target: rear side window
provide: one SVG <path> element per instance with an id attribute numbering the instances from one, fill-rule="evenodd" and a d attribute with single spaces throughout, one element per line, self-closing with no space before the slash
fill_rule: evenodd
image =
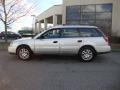
<path id="1" fill-rule="evenodd" d="M 80 36 L 79 32 L 77 28 L 63 28 L 61 34 L 62 37 L 68 38 L 75 37 L 79 37 Z"/>
<path id="2" fill-rule="evenodd" d="M 102 33 L 101 32 L 96 29 L 98 28 L 81 28 L 79 29 L 80 33 L 80 36 L 83 37 L 101 37 L 102 35 Z"/>

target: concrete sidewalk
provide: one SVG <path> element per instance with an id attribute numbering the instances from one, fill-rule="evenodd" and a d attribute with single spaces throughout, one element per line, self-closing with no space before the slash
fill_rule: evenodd
<path id="1" fill-rule="evenodd" d="M 115 43 L 117 44 L 114 43 L 110 44 L 112 48 L 113 53 L 115 51 L 116 52 L 120 52 L 120 43 Z"/>

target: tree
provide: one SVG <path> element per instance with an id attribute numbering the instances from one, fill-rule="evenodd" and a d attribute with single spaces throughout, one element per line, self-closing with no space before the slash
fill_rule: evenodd
<path id="1" fill-rule="evenodd" d="M 19 19 L 25 16 L 30 13 L 31 9 L 32 11 L 32 6 L 28 6 L 25 2 L 25 0 L 1 0 L 0 5 L 0 19 L 2 22 L 4 26 L 5 32 L 5 42 L 7 42 L 7 30 L 9 26 L 10 28 L 10 25 Z"/>

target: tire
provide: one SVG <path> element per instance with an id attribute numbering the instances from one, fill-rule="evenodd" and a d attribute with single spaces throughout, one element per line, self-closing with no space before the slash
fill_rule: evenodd
<path id="1" fill-rule="evenodd" d="M 26 61 L 30 60 L 32 56 L 32 52 L 29 47 L 26 46 L 22 46 L 18 48 L 17 51 L 17 55 L 20 60 Z"/>
<path id="2" fill-rule="evenodd" d="M 80 49 L 79 54 L 80 59 L 84 62 L 89 62 L 93 60 L 96 55 L 96 54 L 95 50 L 91 47 L 84 47 Z"/>

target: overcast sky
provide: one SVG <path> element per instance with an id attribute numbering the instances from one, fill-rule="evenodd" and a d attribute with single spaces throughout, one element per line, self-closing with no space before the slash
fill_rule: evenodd
<path id="1" fill-rule="evenodd" d="M 12 26 L 12 31 L 18 32 L 17 31 L 19 30 L 23 27 L 32 27 L 32 19 L 34 19 L 30 16 L 32 15 L 36 15 L 36 16 L 40 14 L 41 13 L 54 5 L 61 4 L 62 4 L 62 0 L 26 0 L 26 3 L 34 6 L 34 9 L 32 13 L 31 14 L 31 15 L 29 15 L 20 19 L 19 21 L 15 22 Z M 0 23 L 0 31 L 4 30 L 3 29 L 3 27 Z"/>

